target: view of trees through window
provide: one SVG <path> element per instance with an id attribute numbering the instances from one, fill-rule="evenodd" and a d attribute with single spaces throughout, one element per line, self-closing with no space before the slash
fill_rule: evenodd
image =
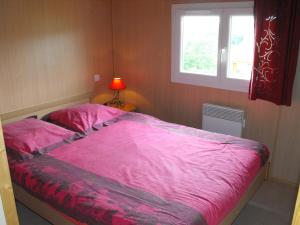
<path id="1" fill-rule="evenodd" d="M 219 16 L 187 16 L 183 17 L 182 24 L 182 62 L 181 68 L 182 72 L 209 75 L 213 76 L 217 76 L 218 52 L 219 28 Z"/>

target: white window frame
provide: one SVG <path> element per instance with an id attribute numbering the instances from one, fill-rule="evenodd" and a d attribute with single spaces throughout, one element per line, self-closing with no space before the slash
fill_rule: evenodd
<path id="1" fill-rule="evenodd" d="M 207 3 L 185 4 L 176 4 L 172 5 L 172 42 L 171 65 L 171 81 L 175 83 L 179 83 L 223 89 L 243 92 L 247 92 L 249 87 L 249 81 L 245 80 L 230 78 L 227 77 L 227 66 L 229 38 L 230 18 L 231 15 L 253 15 L 253 2 L 238 2 L 216 3 Z M 218 58 L 217 76 L 211 76 L 189 73 L 180 72 L 181 46 L 181 17 L 186 15 L 220 15 L 219 45 L 218 50 L 219 51 Z"/>

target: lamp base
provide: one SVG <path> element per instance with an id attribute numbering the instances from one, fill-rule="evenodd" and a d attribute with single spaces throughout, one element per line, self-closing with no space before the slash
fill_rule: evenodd
<path id="1" fill-rule="evenodd" d="M 119 90 L 115 90 L 114 93 L 114 98 L 111 100 L 105 103 L 104 105 L 116 107 L 120 107 L 124 106 L 124 104 L 119 98 Z"/>
<path id="2" fill-rule="evenodd" d="M 105 103 L 105 105 L 109 106 L 120 107 L 121 107 L 125 104 L 118 98 L 113 98 L 113 99 Z"/>

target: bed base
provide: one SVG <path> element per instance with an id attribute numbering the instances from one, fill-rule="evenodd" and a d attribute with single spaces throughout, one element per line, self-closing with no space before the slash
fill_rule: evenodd
<path id="1" fill-rule="evenodd" d="M 74 225 L 74 222 L 70 221 L 66 216 L 54 209 L 46 203 L 31 195 L 21 187 L 13 183 L 15 198 L 36 213 L 50 222 L 55 225 Z M 243 196 L 236 207 L 231 211 L 219 225 L 228 225 L 232 224 L 235 219 L 236 219 L 240 212 L 247 203 L 252 197 L 263 182 L 265 180 L 268 169 L 268 164 L 266 164 L 261 170 L 249 187 L 247 191 Z"/>
<path id="2" fill-rule="evenodd" d="M 259 173 L 249 187 L 247 191 L 240 200 L 238 204 L 225 218 L 219 225 L 231 225 L 238 216 L 241 211 L 245 206 L 248 202 L 253 196 L 264 181 L 265 180 L 266 180 L 268 176 L 269 165 L 267 162 L 264 167 L 262 167 Z"/>
<path id="3" fill-rule="evenodd" d="M 46 203 L 33 196 L 26 191 L 21 187 L 13 183 L 13 187 L 14 193 L 16 200 L 20 202 L 40 216 L 42 217 L 51 223 L 55 225 L 74 225 L 74 223 L 73 223 L 67 219 L 64 215 L 50 206 Z"/>

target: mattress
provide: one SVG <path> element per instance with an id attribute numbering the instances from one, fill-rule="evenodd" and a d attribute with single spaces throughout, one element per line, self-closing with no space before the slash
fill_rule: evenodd
<path id="1" fill-rule="evenodd" d="M 269 153 L 266 147 L 258 142 L 225 135 L 218 134 L 165 122 L 146 115 L 135 113 L 127 113 L 119 117 L 105 123 L 102 128 L 81 139 L 57 148 L 47 153 L 22 162 L 10 160 L 11 175 L 14 182 L 32 195 L 45 202 L 58 211 L 82 224 L 115 224 L 119 225 L 150 224 L 183 225 L 218 225 L 237 204 L 268 158 Z"/>

